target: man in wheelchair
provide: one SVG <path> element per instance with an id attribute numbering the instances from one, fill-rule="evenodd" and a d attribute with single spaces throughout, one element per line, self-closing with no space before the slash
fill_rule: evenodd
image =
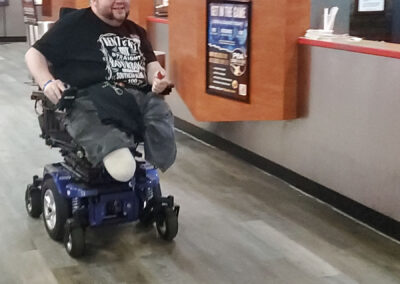
<path id="1" fill-rule="evenodd" d="M 104 167 L 110 176 L 116 181 L 125 183 L 133 179 L 136 171 L 135 148 L 139 142 L 144 141 L 145 157 L 147 161 L 164 171 L 172 165 L 176 157 L 176 149 L 173 126 L 173 115 L 161 96 L 170 92 L 172 84 L 166 77 L 166 73 L 157 60 L 150 43 L 147 39 L 145 30 L 128 19 L 130 0 L 91 0 L 89 8 L 72 11 L 65 15 L 38 41 L 28 51 L 25 56 L 28 68 L 48 101 L 45 105 L 53 104 L 66 110 L 63 122 L 72 142 L 84 150 L 84 157 L 92 167 Z M 74 102 L 66 103 L 72 97 Z M 69 144 L 63 150 L 68 152 Z M 82 153 L 76 157 L 82 160 Z"/>
<path id="2" fill-rule="evenodd" d="M 148 137 L 144 133 L 145 145 L 147 159 L 165 171 L 173 162 L 176 154 L 172 126 L 172 116 L 163 100 L 155 95 L 163 93 L 171 83 L 165 77 L 165 71 L 157 61 L 144 29 L 127 19 L 129 12 L 129 0 L 91 0 L 91 8 L 70 12 L 58 21 L 55 26 L 28 50 L 26 57 L 28 68 L 48 99 L 56 105 L 61 98 L 66 86 L 79 88 L 78 97 L 68 112 L 66 126 L 69 134 L 85 150 L 87 159 L 95 166 L 102 162 L 110 175 L 118 181 L 129 181 L 135 172 L 135 161 L 129 149 L 134 146 L 133 136 L 129 136 L 122 128 L 132 133 L 139 133 L 145 131 L 140 113 L 144 116 L 157 116 L 163 120 L 167 127 L 154 135 L 162 134 L 162 138 Z M 154 127 L 154 120 L 147 126 Z M 51 73 L 48 67 L 51 63 Z"/>

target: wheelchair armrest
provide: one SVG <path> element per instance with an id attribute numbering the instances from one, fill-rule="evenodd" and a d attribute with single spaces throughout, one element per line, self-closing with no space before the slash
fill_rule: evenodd
<path id="1" fill-rule="evenodd" d="M 41 100 L 45 100 L 47 99 L 46 96 L 45 96 L 43 91 L 33 91 L 31 95 L 31 100 L 36 100 L 34 101 Z"/>
<path id="2" fill-rule="evenodd" d="M 63 92 L 62 97 L 56 105 L 55 105 L 45 96 L 43 91 L 33 91 L 31 95 L 31 100 L 39 101 L 39 100 L 43 102 L 46 107 L 53 110 L 57 110 L 57 109 L 62 111 L 69 108 L 72 104 L 76 97 L 77 93 L 77 88 L 73 87 L 69 88 L 68 88 Z"/>
<path id="3" fill-rule="evenodd" d="M 57 104 L 56 103 L 56 108 L 60 110 L 64 110 L 69 108 L 73 105 L 72 104 L 76 98 L 78 90 L 78 89 L 74 87 L 70 87 L 70 88 L 65 89 L 61 98 Z"/>
<path id="4" fill-rule="evenodd" d="M 165 96 L 170 94 L 172 92 L 172 88 L 176 87 L 173 85 L 175 84 L 169 84 L 163 92 L 159 94 Z"/>

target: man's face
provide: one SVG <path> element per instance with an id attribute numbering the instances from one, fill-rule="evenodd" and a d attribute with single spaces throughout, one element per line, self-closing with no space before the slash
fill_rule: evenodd
<path id="1" fill-rule="evenodd" d="M 103 17 L 110 21 L 114 22 L 116 24 L 122 24 L 123 21 L 127 18 L 129 14 L 130 4 L 130 0 L 92 0 L 92 7 L 95 8 L 98 13 L 99 14 Z"/>

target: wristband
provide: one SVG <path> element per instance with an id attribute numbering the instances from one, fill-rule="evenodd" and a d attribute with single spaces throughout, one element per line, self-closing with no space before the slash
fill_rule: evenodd
<path id="1" fill-rule="evenodd" d="M 45 91 L 45 89 L 49 83 L 50 84 L 52 81 L 53 83 L 53 79 L 51 79 L 47 81 L 43 86 L 43 91 Z"/>

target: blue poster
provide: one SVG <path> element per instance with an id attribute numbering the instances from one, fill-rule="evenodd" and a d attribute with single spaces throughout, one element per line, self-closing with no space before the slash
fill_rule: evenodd
<path id="1" fill-rule="evenodd" d="M 208 0 L 207 45 L 207 93 L 217 95 L 248 102 L 249 98 L 249 26 L 250 2 L 244 2 Z"/>

